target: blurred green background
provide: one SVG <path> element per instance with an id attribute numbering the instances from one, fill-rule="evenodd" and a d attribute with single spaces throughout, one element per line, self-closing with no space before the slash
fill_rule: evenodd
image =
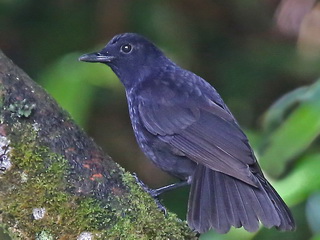
<path id="1" fill-rule="evenodd" d="M 87 64 L 76 60 L 81 54 L 101 49 L 115 34 L 126 32 L 139 32 L 160 46 L 168 56 L 184 67 L 198 74 L 215 86 L 246 132 L 266 174 L 292 210 L 297 223 L 297 230 L 288 234 L 262 228 L 258 233 L 248 233 L 241 229 L 233 230 L 225 236 L 210 232 L 201 236 L 200 240 L 213 239 L 283 239 L 320 239 L 320 142 L 318 136 L 320 132 L 320 44 L 320 10 L 315 0 L 205 0 L 201 1 L 189 0 L 47 0 L 0 0 L 0 47 L 11 59 L 54 96 L 57 100 L 104 150 L 125 168 L 138 174 L 141 179 L 154 188 L 175 181 L 167 175 L 156 168 L 141 154 L 135 141 L 128 115 L 124 90 L 117 78 L 109 69 L 101 64 Z M 187 188 L 164 194 L 164 204 L 185 220 L 188 192 Z M 0 240 L 5 238 L 0 232 Z"/>

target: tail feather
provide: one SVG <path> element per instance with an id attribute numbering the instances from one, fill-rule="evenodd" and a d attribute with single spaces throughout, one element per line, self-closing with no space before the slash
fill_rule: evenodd
<path id="1" fill-rule="evenodd" d="M 235 207 L 233 208 L 235 209 L 233 218 L 237 218 L 240 223 L 240 226 L 243 226 L 246 230 L 251 231 L 256 231 L 259 227 L 258 220 L 254 209 L 250 202 L 253 199 L 249 199 L 250 195 L 248 196 L 247 192 L 246 191 L 247 189 L 242 187 L 242 186 L 237 183 L 236 180 L 226 175 L 220 174 L 222 173 L 213 172 L 213 174 L 220 178 L 224 179 L 224 180 L 230 187 L 233 191 L 229 197 L 233 199 Z M 223 195 L 223 192 L 219 193 Z M 252 186 L 247 185 L 251 188 Z"/>
<path id="2" fill-rule="evenodd" d="M 224 186 L 226 190 L 226 194 L 225 194 L 227 198 L 225 201 L 228 205 L 226 207 L 226 212 L 231 225 L 236 227 L 237 228 L 241 227 L 242 226 L 241 221 L 238 214 L 237 215 L 238 210 L 236 202 L 237 202 L 236 197 L 237 196 L 232 196 L 234 193 L 234 189 L 233 182 L 228 181 L 228 179 L 227 178 L 225 182 L 224 180 Z"/>
<path id="3" fill-rule="evenodd" d="M 193 224 L 194 222 L 193 228 L 195 229 L 199 229 L 199 232 L 202 232 L 210 228 L 210 221 L 207 221 L 211 216 L 210 212 L 214 211 L 213 207 L 212 209 L 212 204 L 208 204 L 211 202 L 212 198 L 212 192 L 203 192 L 213 187 L 211 185 L 212 183 L 208 177 L 210 176 L 204 173 L 200 179 L 199 177 L 199 181 L 195 182 L 192 186 L 194 192 L 198 192 L 199 194 L 190 195 L 189 202 L 189 208 L 191 208 L 194 210 L 188 214 L 189 219 L 194 219 Z M 203 208 L 202 206 L 207 206 L 207 208 Z"/>
<path id="4" fill-rule="evenodd" d="M 277 193 L 270 183 L 263 179 L 265 181 L 262 181 L 265 189 L 270 197 L 274 203 L 274 204 L 277 211 L 278 212 L 282 214 L 279 214 L 280 219 L 280 223 L 276 228 L 281 231 L 295 230 L 295 223 L 292 215 L 289 208 L 288 207 Z"/>
<path id="5" fill-rule="evenodd" d="M 290 211 L 281 198 L 272 187 L 262 176 L 258 176 L 259 182 L 258 187 L 254 187 L 239 180 L 219 172 L 214 171 L 199 164 L 195 171 L 193 178 L 190 192 L 188 212 L 188 222 L 190 227 L 201 233 L 213 229 L 220 233 L 225 233 L 229 231 L 232 225 L 237 228 L 242 226 L 248 231 L 253 232 L 258 230 L 259 226 L 259 221 L 268 228 L 275 226 L 277 229 L 286 231 L 294 229 L 295 224 Z"/>
<path id="6" fill-rule="evenodd" d="M 230 225 L 227 218 L 220 217 L 222 216 L 226 216 L 226 210 L 229 208 L 224 204 L 228 203 L 227 199 L 223 196 L 219 198 L 214 197 L 222 191 L 223 191 L 223 183 L 220 178 L 218 178 L 214 175 L 210 174 L 211 170 L 207 169 L 206 170 L 208 175 L 211 176 L 211 182 L 213 186 L 212 187 L 214 190 L 213 194 L 211 195 L 211 199 L 213 199 L 215 203 L 214 205 L 213 205 L 216 211 L 216 214 L 212 215 L 210 223 L 217 229 L 221 229 L 221 232 L 228 232 L 230 228 Z"/>

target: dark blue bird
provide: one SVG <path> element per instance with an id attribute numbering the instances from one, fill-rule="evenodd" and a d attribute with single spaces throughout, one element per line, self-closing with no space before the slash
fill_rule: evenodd
<path id="1" fill-rule="evenodd" d="M 189 227 L 201 233 L 213 229 L 220 233 L 225 233 L 229 231 L 231 226 L 238 228 L 242 226 L 249 232 L 257 231 L 259 227 L 259 221 L 267 228 L 275 227 L 281 231 L 295 230 L 294 220 L 287 206 L 271 185 L 265 178 L 258 164 L 255 156 L 246 136 L 240 128 L 236 120 L 215 89 L 205 80 L 193 73 L 182 68 L 168 58 L 152 43 L 140 35 L 132 33 L 126 33 L 115 36 L 100 52 L 82 55 L 79 60 L 89 62 L 98 62 L 106 64 L 113 70 L 125 87 L 133 129 L 138 143 L 144 153 L 156 166 L 182 180 L 182 183 L 155 191 L 156 195 L 163 191 L 186 183 L 191 184 L 188 207 L 187 219 Z"/>

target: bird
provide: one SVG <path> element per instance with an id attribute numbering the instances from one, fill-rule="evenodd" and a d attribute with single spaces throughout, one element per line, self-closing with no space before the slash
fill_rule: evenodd
<path id="1" fill-rule="evenodd" d="M 188 200 L 187 221 L 190 228 L 199 233 L 204 233 L 212 229 L 221 234 L 227 233 L 233 227 L 238 228 L 242 227 L 249 232 L 254 232 L 258 230 L 261 224 L 268 228 L 274 227 L 281 231 L 291 231 L 295 229 L 295 221 L 288 207 L 276 191 L 266 179 L 245 134 L 241 129 L 239 124 L 214 87 L 198 75 L 181 67 L 170 59 L 154 44 L 143 36 L 136 33 L 122 33 L 113 37 L 101 51 L 85 54 L 80 57 L 78 61 L 103 63 L 110 67 L 117 76 L 124 86 L 133 130 L 139 146 L 144 154 L 158 167 L 181 181 L 151 192 L 156 196 L 167 190 L 186 185 L 191 185 Z"/>

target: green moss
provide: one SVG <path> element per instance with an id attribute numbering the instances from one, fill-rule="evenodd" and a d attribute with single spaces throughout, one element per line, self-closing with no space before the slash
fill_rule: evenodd
<path id="1" fill-rule="evenodd" d="M 197 239 L 188 227 L 185 221 L 179 220 L 175 214 L 169 213 L 165 215 L 159 210 L 154 200 L 136 184 L 135 180 L 131 174 L 127 172 L 123 174 L 123 180 L 130 190 L 130 196 L 127 198 L 122 198 L 122 201 L 126 201 L 122 206 L 130 206 L 125 209 L 123 209 L 124 215 L 122 219 L 113 227 L 109 233 L 109 239 L 119 239 L 117 236 L 121 239 L 167 239 L 169 235 L 171 240 L 180 239 Z"/>
<path id="2" fill-rule="evenodd" d="M 105 227 L 109 220 L 108 215 L 110 215 L 107 209 L 102 207 L 98 201 L 90 197 L 84 197 L 75 195 L 68 193 L 65 189 L 68 185 L 65 178 L 68 174 L 68 162 L 62 157 L 56 154 L 52 153 L 45 147 L 39 147 L 36 138 L 36 133 L 31 131 L 24 131 L 28 132 L 27 136 L 22 136 L 22 141 L 11 144 L 12 149 L 10 156 L 14 165 L 1 179 L 1 185 L 6 187 L 6 194 L 1 196 L 0 207 L 2 211 L 2 221 L 7 224 L 14 238 L 20 239 L 31 238 L 43 239 L 43 232 L 47 236 L 52 236 L 55 240 L 59 235 L 59 239 L 75 239 L 83 230 L 99 231 Z M 43 218 L 38 220 L 34 219 L 32 213 L 34 208 L 45 208 L 45 214 Z M 18 228 L 20 232 L 13 232 Z"/>
<path id="3" fill-rule="evenodd" d="M 138 186 L 132 176 L 121 169 L 116 173 L 123 172 L 123 181 L 128 190 L 126 191 L 115 189 L 115 194 L 102 202 L 89 196 L 80 196 L 72 194 L 66 191 L 68 184 L 67 179 L 69 162 L 61 156 L 53 153 L 45 147 L 41 147 L 37 141 L 37 132 L 31 127 L 16 123 L 14 131 L 15 135 L 11 137 L 12 141 L 10 156 L 13 166 L 0 180 L 0 207 L 2 220 L 13 234 L 13 239 L 76 239 L 82 231 L 91 232 L 95 239 L 166 239 L 169 235 L 171 240 L 180 239 L 195 239 L 185 222 L 180 221 L 174 214 L 165 215 L 159 211 L 153 199 Z M 34 208 L 44 208 L 45 212 L 43 218 L 36 220 L 32 214 Z M 7 193 L 1 195 L 1 191 Z M 23 131 L 20 129 L 28 129 Z"/>

